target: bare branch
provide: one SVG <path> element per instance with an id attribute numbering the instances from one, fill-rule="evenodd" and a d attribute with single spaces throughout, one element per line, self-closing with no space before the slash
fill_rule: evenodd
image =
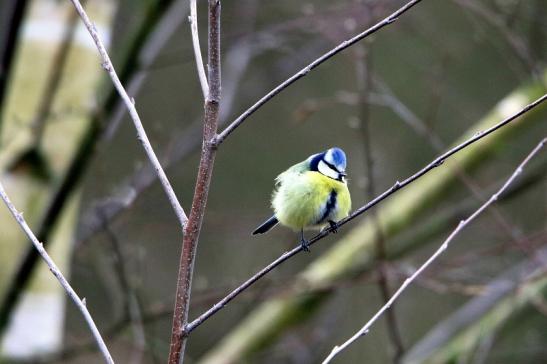
<path id="1" fill-rule="evenodd" d="M 134 343 L 130 363 L 140 363 L 145 352 L 146 346 L 146 336 L 142 314 L 142 305 L 137 290 L 132 281 L 127 266 L 126 262 L 120 242 L 116 235 L 109 225 L 105 221 L 105 231 L 109 241 L 113 255 L 115 259 L 113 266 L 118 278 L 119 290 L 123 296 L 123 316 L 129 318 Z"/>
<path id="2" fill-rule="evenodd" d="M 449 361 L 448 357 L 453 358 L 457 357 L 472 346 L 482 341 L 485 336 L 490 336 L 498 331 L 502 325 L 512 318 L 518 317 L 524 307 L 533 305 L 535 300 L 543 298 L 542 291 L 546 293 L 547 283 L 546 266 L 532 257 L 514 265 L 497 276 L 481 289 L 479 294 L 471 299 L 446 318 L 439 322 L 417 341 L 404 357 L 403 363 L 445 362 Z M 541 262 L 547 261 L 547 247 L 543 243 L 543 247 L 538 249 L 537 256 Z M 450 345 L 465 336 L 467 345 Z M 473 360 L 468 356 L 465 361 L 476 363 L 486 362 Z M 541 233 L 540 242 L 545 242 L 545 235 Z M 510 306 L 502 310 L 498 308 L 506 305 Z"/>
<path id="3" fill-rule="evenodd" d="M 188 219 L 165 173 L 162 168 L 158 159 L 155 154 L 146 134 L 132 98 L 127 94 L 116 73 L 112 63 L 95 27 L 90 20 L 82 6 L 78 0 L 71 0 L 92 38 L 99 52 L 102 59 L 102 66 L 109 75 L 114 85 L 124 102 L 129 112 L 131 118 L 137 131 L 137 136 L 156 172 L 164 190 L 171 204 L 178 219 L 182 229 L 184 229 L 188 221 Z"/>
<path id="4" fill-rule="evenodd" d="M 92 113 L 90 121 L 82 136 L 71 160 L 64 173 L 63 177 L 43 213 L 39 225 L 36 229 L 38 240 L 43 241 L 46 248 L 53 228 L 56 224 L 62 210 L 81 180 L 96 152 L 96 146 L 99 140 L 108 140 L 108 136 L 118 123 L 125 111 L 125 107 L 122 100 L 117 98 L 116 90 L 112 88 L 104 99 L 101 106 Z M 163 15 L 157 22 L 154 18 L 159 14 L 151 9 L 146 12 L 144 23 L 154 27 L 154 31 L 146 37 L 147 27 L 143 26 L 139 27 L 137 37 L 130 45 L 130 49 L 125 58 L 124 72 L 128 79 L 128 90 L 134 95 L 143 82 L 146 73 L 142 71 L 132 72 L 129 60 L 137 59 L 140 69 L 146 69 L 153 61 L 166 41 L 174 26 L 185 18 L 186 6 L 185 0 L 178 0 L 166 9 L 159 9 Z M 0 332 L 3 330 L 18 298 L 29 280 L 40 255 L 30 245 L 19 261 L 17 269 L 0 305 Z M 145 164 L 151 175 L 157 176 L 151 165 Z M 103 113 L 105 110 L 108 115 L 105 120 Z M 103 219 L 101 214 L 101 225 Z"/>
<path id="5" fill-rule="evenodd" d="M 502 36 L 513 50 L 513 55 L 522 61 L 525 67 L 533 72 L 538 72 L 532 55 L 524 39 L 519 38 L 503 20 L 495 12 L 490 10 L 479 2 L 466 0 L 452 0 L 459 6 L 472 12 L 479 16 L 482 24 L 488 24 L 494 28 L 495 28 L 496 32 Z"/>
<path id="6" fill-rule="evenodd" d="M 349 216 L 343 219 L 338 224 L 339 228 L 370 209 L 399 190 L 407 186 L 441 164 L 450 157 L 465 148 L 490 134 L 513 121 L 530 110 L 547 100 L 547 94 L 544 95 L 507 118 L 487 129 L 479 132 L 464 142 L 454 147 L 436 158 L 423 168 L 411 176 L 401 182 L 397 181 L 393 186 L 355 211 Z M 303 248 L 299 245 L 289 251 L 285 252 L 279 257 L 247 280 L 214 305 L 208 310 L 187 325 L 186 332 L 189 333 L 227 305 L 232 300 L 272 270 L 293 256 L 301 252 Z M 310 239 L 309 244 L 311 245 L 327 236 L 333 230 L 328 227 Z"/>
<path id="7" fill-rule="evenodd" d="M 218 126 L 221 84 L 220 39 L 220 13 L 221 7 L 220 0 L 209 0 L 208 33 L 208 77 L 210 84 L 209 92 L 206 98 L 203 125 L 203 136 L 201 156 L 196 184 L 189 221 L 184 231 L 183 243 L 179 266 L 175 304 L 169 357 L 168 364 L 179 364 L 183 362 L 187 336 L 186 327 L 188 316 L 193 272 L 199 237 L 206 206 L 215 157 L 217 149 L 210 142 L 216 134 Z"/>
<path id="8" fill-rule="evenodd" d="M 386 26 L 396 21 L 397 18 L 422 0 L 412 0 L 384 19 L 361 33 L 341 43 L 337 46 L 321 56 L 279 85 L 272 90 L 244 112 L 238 117 L 227 127 L 211 141 L 216 146 L 220 145 L 226 138 L 230 134 L 248 118 L 252 114 L 275 96 L 292 84 L 309 73 L 309 72 L 335 55 Z"/>
<path id="9" fill-rule="evenodd" d="M 514 172 L 498 191 L 494 194 L 472 214 L 466 219 L 461 221 L 456 228 L 430 258 L 428 258 L 409 278 L 408 277 L 385 305 L 358 331 L 349 339 L 340 346 L 335 346 L 331 352 L 322 363 L 327 364 L 338 354 L 358 339 L 367 334 L 370 328 L 385 311 L 388 310 L 395 301 L 412 282 L 447 249 L 451 241 L 471 222 L 479 215 L 499 198 L 499 197 L 516 178 L 521 174 L 523 169 L 528 162 L 544 147 L 547 142 L 547 138 L 544 138 L 530 153 L 517 168 Z"/>
<path id="10" fill-rule="evenodd" d="M 39 148 L 41 143 L 47 120 L 50 116 L 53 103 L 58 92 L 63 73 L 68 59 L 69 52 L 71 48 L 77 27 L 78 18 L 77 14 L 71 12 L 68 16 L 65 27 L 60 46 L 55 52 L 53 58 L 48 77 L 43 90 L 36 114 L 32 123 L 34 142 L 33 148 Z"/>
<path id="11" fill-rule="evenodd" d="M 365 173 L 366 182 L 365 192 L 367 200 L 372 200 L 375 196 L 375 161 L 372 152 L 372 140 L 370 124 L 370 104 L 368 101 L 372 88 L 372 58 L 369 54 L 370 47 L 366 48 L 361 45 L 355 51 L 355 67 L 357 82 L 357 88 L 359 96 L 360 125 L 359 129 L 361 136 L 364 155 Z M 378 280 L 378 284 L 383 301 L 387 302 L 391 294 L 391 290 L 387 268 L 386 240 L 376 211 L 372 210 L 370 215 L 374 230 L 374 239 L 376 247 L 376 252 Z M 386 314 L 386 320 L 388 335 L 394 350 L 393 363 L 399 363 L 400 359 L 404 353 L 404 347 L 402 338 L 400 333 L 395 307 L 391 307 Z"/>
<path id="12" fill-rule="evenodd" d="M 161 17 L 154 22 L 148 13 L 149 19 L 144 21 L 154 23 L 148 30 L 144 27 L 138 31 L 145 39 L 142 43 L 138 43 L 138 52 L 132 52 L 128 54 L 126 59 L 136 60 L 136 67 L 126 79 L 125 84 L 125 88 L 128 93 L 134 97 L 139 94 L 153 66 L 157 61 L 161 52 L 186 18 L 189 10 L 185 0 L 170 0 L 169 6 L 162 10 Z M 112 107 L 107 119 L 104 123 L 106 129 L 99 138 L 110 142 L 116 133 L 125 116 L 126 110 L 123 100 L 115 99 L 116 104 Z"/>
<path id="13" fill-rule="evenodd" d="M 83 315 L 106 362 L 113 364 L 114 362 L 103 339 L 90 314 L 86 307 L 85 300 L 80 299 L 61 272 L 57 266 L 48 254 L 42 244 L 36 237 L 24 219 L 22 213 L 18 212 L 6 193 L 2 184 L 0 182 L 0 196 L 11 213 L 24 232 L 31 241 L 48 266 L 51 272 L 56 278 Z"/>
<path id="14" fill-rule="evenodd" d="M 81 231 L 77 245 L 89 241 L 94 235 L 103 230 L 104 222 L 112 220 L 130 208 L 138 197 L 156 181 L 157 176 L 149 165 L 143 165 L 129 177 L 122 181 L 113 193 L 95 202 L 82 213 Z M 224 68 L 228 69 L 223 81 L 223 86 L 226 96 L 223 96 L 219 119 L 219 125 L 225 124 L 226 118 L 224 117 L 234 105 L 234 96 L 240 84 L 240 80 L 252 57 L 248 42 L 244 41 L 231 48 L 226 54 Z M 164 168 L 169 169 L 199 148 L 202 125 L 202 121 L 197 120 L 180 132 L 174 133 L 160 157 Z"/>
<path id="15" fill-rule="evenodd" d="M 189 19 L 191 28 L 192 40 L 196 63 L 198 75 L 204 98 L 207 98 L 209 92 L 209 88 L 204 68 L 199 39 L 198 28 L 197 9 L 196 0 L 190 0 L 190 15 Z"/>

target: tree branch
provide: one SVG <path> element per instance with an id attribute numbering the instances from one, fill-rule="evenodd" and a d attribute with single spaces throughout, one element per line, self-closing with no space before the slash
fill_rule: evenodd
<path id="1" fill-rule="evenodd" d="M 42 243 L 38 240 L 27 224 L 23 217 L 23 214 L 18 212 L 6 193 L 2 184 L 0 182 L 0 196 L 11 213 L 24 232 L 31 241 L 48 266 L 51 272 L 56 278 L 83 315 L 106 362 L 110 364 L 114 364 L 114 362 L 103 339 L 90 314 L 86 307 L 85 300 L 80 299 L 44 248 Z"/>
<path id="2" fill-rule="evenodd" d="M 79 184 L 95 154 L 97 142 L 109 138 L 105 134 L 116 127 L 109 127 L 109 131 L 105 131 L 105 127 L 117 123 L 117 119 L 123 109 L 123 102 L 117 98 L 116 92 L 113 87 L 93 114 L 89 123 L 69 164 L 66 168 L 63 176 L 50 201 L 45 209 L 37 230 L 38 241 L 43 241 L 47 247 L 52 230 L 75 189 Z M 137 62 L 140 69 L 147 68 L 159 51 L 153 47 L 160 47 L 166 42 L 159 35 L 171 21 L 172 17 L 176 18 L 185 8 L 181 9 L 180 4 L 185 0 L 179 0 L 167 9 L 161 7 L 159 12 L 151 10 L 146 12 L 144 24 L 139 28 L 136 36 L 125 58 L 122 74 L 122 79 L 127 79 L 130 91 L 138 88 L 144 78 L 142 72 L 133 72 Z M 35 250 L 30 245 L 19 263 L 17 270 L 7 289 L 0 306 L 0 335 L 3 330 L 13 310 L 18 299 L 31 276 L 39 256 Z M 155 14 L 163 14 L 159 23 L 155 19 Z M 158 29 L 147 36 L 148 32 L 155 27 Z M 105 109 L 107 116 L 103 116 Z"/>
<path id="3" fill-rule="evenodd" d="M 474 360 L 465 353 L 471 354 L 473 348 L 481 342 L 487 336 L 504 329 L 503 325 L 512 319 L 520 320 L 524 307 L 533 305 L 534 299 L 544 297 L 547 292 L 547 276 L 545 272 L 545 264 L 540 263 L 547 261 L 547 247 L 543 243 L 543 248 L 538 249 L 537 256 L 540 262 L 533 258 L 529 258 L 507 269 L 490 281 L 484 288 L 483 293 L 471 299 L 446 318 L 439 322 L 419 339 L 403 358 L 403 363 L 407 364 L 430 363 L 445 363 L 455 359 L 467 362 L 480 363 L 481 361 Z M 545 242 L 545 236 L 541 236 L 539 240 Z"/>
<path id="4" fill-rule="evenodd" d="M 114 85 L 124 102 L 129 112 L 131 118 L 137 131 L 137 136 L 156 172 L 164 190 L 169 200 L 178 219 L 182 229 L 184 229 L 188 221 L 188 219 L 172 187 L 155 154 L 146 134 L 139 116 L 135 107 L 134 100 L 127 94 L 116 73 L 112 63 L 95 27 L 90 20 L 82 6 L 78 0 L 71 0 L 93 40 L 99 52 L 102 59 L 102 66 L 109 75 Z"/>
<path id="5" fill-rule="evenodd" d="M 384 94 L 387 108 L 388 106 L 418 134 L 424 137 L 427 142 L 432 146 L 435 151 L 440 152 L 446 148 L 440 137 L 422 120 L 415 115 L 392 91 L 385 82 L 376 76 L 375 81 L 376 85 L 381 89 Z M 492 206 L 488 211 L 500 228 L 505 231 L 507 235 L 511 237 L 516 245 L 520 247 L 525 253 L 530 253 L 526 242 L 521 231 L 509 221 L 501 211 L 498 206 Z M 477 183 L 466 173 L 460 168 L 454 165 L 454 172 L 457 178 L 465 185 L 478 202 L 482 202 L 486 201 L 486 197 Z"/>
<path id="6" fill-rule="evenodd" d="M 547 138 L 544 138 L 528 155 L 504 184 L 503 186 L 472 214 L 466 219 L 461 221 L 456 228 L 430 258 L 427 259 L 410 277 L 406 279 L 397 291 L 393 295 L 390 299 L 366 324 L 349 339 L 340 346 L 335 346 L 331 352 L 322 363 L 327 364 L 338 354 L 358 339 L 367 334 L 370 328 L 384 312 L 390 308 L 395 301 L 412 282 L 447 249 L 450 243 L 458 233 L 462 230 L 479 215 L 499 198 L 499 197 L 516 178 L 521 174 L 523 169 L 530 160 L 544 147 L 547 142 Z"/>
<path id="7" fill-rule="evenodd" d="M 57 96 L 62 78 L 76 31 L 78 22 L 78 17 L 76 13 L 70 12 L 66 21 L 65 27 L 59 48 L 55 51 L 51 64 L 45 85 L 43 89 L 36 114 L 32 123 L 34 143 L 31 148 L 39 149 L 42 141 L 47 121 L 49 119 L 55 98 Z M 82 0 L 83 4 L 86 2 Z"/>
<path id="8" fill-rule="evenodd" d="M 321 56 L 279 85 L 272 90 L 244 112 L 219 134 L 214 137 L 211 141 L 217 148 L 226 138 L 230 134 L 248 118 L 252 114 L 275 96 L 292 84 L 309 73 L 309 72 L 335 55 L 386 26 L 396 21 L 397 18 L 422 0 L 412 0 L 384 19 L 361 33 L 341 43 L 337 46 Z"/>
<path id="9" fill-rule="evenodd" d="M 372 200 L 375 196 L 375 163 L 372 152 L 372 140 L 370 124 L 370 105 L 368 101 L 369 95 L 372 91 L 372 62 L 369 53 L 370 47 L 359 46 L 355 51 L 355 63 L 357 83 L 357 89 L 359 96 L 360 126 L 359 130 L 361 135 L 364 158 L 366 184 L 365 193 L 367 200 Z M 374 237 L 376 248 L 376 258 L 378 263 L 376 270 L 378 274 L 378 286 L 384 302 L 388 302 L 391 292 L 389 278 L 387 271 L 387 266 L 386 241 L 380 221 L 375 210 L 372 210 L 370 216 L 374 230 Z M 386 313 L 386 320 L 388 335 L 394 350 L 393 363 L 397 364 L 404 353 L 404 347 L 394 306 Z"/>
<path id="10" fill-rule="evenodd" d="M 189 221 L 184 231 L 183 243 L 180 261 L 170 347 L 169 364 L 182 364 L 187 338 L 186 326 L 188 317 L 192 279 L 199 236 L 205 211 L 216 151 L 210 141 L 216 134 L 218 125 L 221 84 L 220 39 L 220 13 L 221 7 L 220 0 L 209 0 L 208 45 L 208 76 L 210 88 L 205 103 L 203 138 L 201 156 L 196 184 Z"/>
<path id="11" fill-rule="evenodd" d="M 199 39 L 198 28 L 197 9 L 196 0 L 191 0 L 190 3 L 190 18 L 189 16 L 192 37 L 192 41 L 195 57 L 198 75 L 204 98 L 207 98 L 209 92 L 209 88 L 207 79 L 204 68 L 202 57 L 200 44 Z"/>
<path id="12" fill-rule="evenodd" d="M 441 165 L 448 158 L 465 148 L 513 121 L 530 110 L 547 100 L 547 94 L 544 95 L 507 118 L 485 130 L 477 132 L 474 136 L 459 144 L 436 158 L 423 168 L 411 176 L 401 182 L 397 181 L 393 186 L 355 211 L 349 216 L 343 219 L 338 224 L 339 228 L 370 209 L 397 191 L 405 187 L 426 174 L 433 169 Z M 272 270 L 293 256 L 301 252 L 302 248 L 299 244 L 298 246 L 284 253 L 279 257 L 247 280 L 214 305 L 208 310 L 187 325 L 186 332 L 189 333 L 223 308 L 232 300 Z M 308 240 L 311 245 L 327 236 L 333 229 L 327 228 Z"/>

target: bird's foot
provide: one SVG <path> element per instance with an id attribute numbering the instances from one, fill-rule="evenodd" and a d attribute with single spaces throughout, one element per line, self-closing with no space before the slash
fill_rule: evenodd
<path id="1" fill-rule="evenodd" d="M 328 220 L 328 222 L 330 226 L 331 231 L 336 234 L 338 231 L 338 227 L 339 227 L 338 223 L 331 220 Z"/>
<path id="2" fill-rule="evenodd" d="M 309 243 L 309 241 L 303 238 L 302 238 L 300 242 L 300 244 L 302 248 L 303 251 L 310 252 Z"/>

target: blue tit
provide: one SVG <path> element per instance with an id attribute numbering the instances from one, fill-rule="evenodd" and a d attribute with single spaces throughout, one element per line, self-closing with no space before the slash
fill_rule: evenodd
<path id="1" fill-rule="evenodd" d="M 309 251 L 308 242 L 304 237 L 304 229 L 321 228 L 330 225 L 336 231 L 336 222 L 348 215 L 351 208 L 351 200 L 346 179 L 346 155 L 342 149 L 334 147 L 324 152 L 312 155 L 304 161 L 294 165 L 277 177 L 272 197 L 272 207 L 275 214 L 253 231 L 252 235 L 265 233 L 279 223 L 296 231 L 300 231 L 301 237 L 301 243 L 304 250 Z"/>

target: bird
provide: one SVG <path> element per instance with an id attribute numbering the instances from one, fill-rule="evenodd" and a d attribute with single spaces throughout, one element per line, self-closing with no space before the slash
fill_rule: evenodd
<path id="1" fill-rule="evenodd" d="M 330 226 L 333 232 L 337 232 L 338 226 L 337 222 L 348 215 L 351 208 L 351 197 L 347 186 L 346 163 L 346 156 L 343 150 L 337 147 L 333 147 L 325 151 L 312 155 L 305 160 L 292 166 L 277 176 L 275 180 L 275 184 L 271 204 L 275 214 L 264 222 L 253 231 L 251 235 L 262 234 L 267 232 L 279 223 L 296 231 L 300 231 L 300 243 L 303 250 L 309 252 L 309 243 L 304 236 L 304 229 L 319 229 Z"/>

